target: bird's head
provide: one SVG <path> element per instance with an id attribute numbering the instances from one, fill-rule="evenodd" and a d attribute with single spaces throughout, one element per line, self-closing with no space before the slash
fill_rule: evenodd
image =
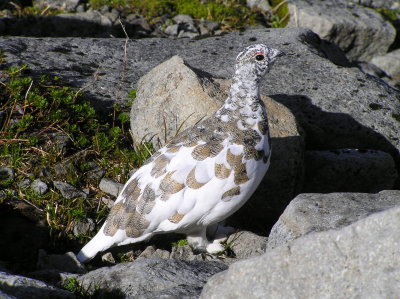
<path id="1" fill-rule="evenodd" d="M 241 52 L 238 55 L 236 59 L 235 70 L 235 74 L 248 77 L 250 80 L 249 76 L 257 81 L 259 81 L 262 77 L 270 68 L 278 57 L 285 55 L 284 53 L 276 49 L 271 48 L 263 44 L 256 44 L 247 47 Z"/>

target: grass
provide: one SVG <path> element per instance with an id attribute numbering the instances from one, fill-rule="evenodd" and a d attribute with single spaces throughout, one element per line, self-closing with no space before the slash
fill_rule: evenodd
<path id="1" fill-rule="evenodd" d="M 187 239 L 182 239 L 175 242 L 172 242 L 172 247 L 176 247 L 188 245 L 188 243 Z"/>
<path id="2" fill-rule="evenodd" d="M 73 224 L 88 217 L 93 219 L 98 226 L 102 223 L 109 211 L 100 199 L 104 194 L 97 188 L 100 178 L 90 178 L 90 172 L 95 164 L 105 170 L 105 176 L 123 183 L 128 179 L 128 174 L 131 169 L 140 167 L 151 154 L 151 144 L 140 144 L 133 151 L 133 143 L 129 130 L 129 116 L 126 111 L 127 107 L 115 106 L 113 111 L 105 117 L 97 113 L 89 102 L 85 101 L 81 92 L 62 85 L 60 78 L 47 76 L 31 77 L 28 65 L 21 65 L 0 70 L 0 111 L 4 112 L 0 115 L 0 165 L 12 167 L 16 172 L 15 180 L 6 179 L 0 180 L 0 189 L 4 190 L 1 200 L 3 204 L 16 197 L 29 203 L 42 213 L 47 222 L 51 236 L 53 248 L 66 241 L 71 240 L 87 241 L 92 235 L 76 236 L 72 233 Z M 39 195 L 29 187 L 19 187 L 19 182 L 28 178 L 32 181 L 39 178 L 51 187 L 53 180 L 63 180 L 80 189 L 89 189 L 89 198 L 64 199 L 53 187 L 47 194 Z M 55 166 L 59 166 L 65 170 L 61 174 L 57 172 Z M 65 142 L 65 146 L 60 142 L 59 135 Z M 135 93 L 131 92 L 130 99 L 134 98 Z"/>
<path id="3" fill-rule="evenodd" d="M 171 18 L 179 14 L 187 14 L 198 20 L 202 19 L 221 22 L 223 29 L 229 31 L 240 29 L 248 25 L 256 25 L 260 18 L 260 14 L 258 11 L 249 9 L 246 5 L 246 1 L 242 0 L 216 0 L 212 1 L 190 0 L 103 0 L 90 0 L 89 3 L 93 8 L 99 8 L 105 5 L 111 6 L 123 10 L 141 14 L 152 23 L 156 21 L 160 16 Z"/>

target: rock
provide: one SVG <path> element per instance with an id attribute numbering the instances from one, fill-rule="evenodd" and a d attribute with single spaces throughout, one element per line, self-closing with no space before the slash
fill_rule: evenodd
<path id="1" fill-rule="evenodd" d="M 388 75 L 381 69 L 374 64 L 369 62 L 359 62 L 357 65 L 360 70 L 365 73 L 379 78 L 387 77 Z"/>
<path id="2" fill-rule="evenodd" d="M 384 190 L 393 189 L 395 183 L 398 178 L 398 174 L 392 156 L 382 151 L 370 150 L 341 149 L 330 151 L 305 151 L 305 170 L 304 183 L 302 189 L 302 193 L 318 193 L 341 192 L 361 192 L 372 193 Z"/>
<path id="3" fill-rule="evenodd" d="M 107 178 L 102 178 L 99 185 L 99 189 L 106 193 L 111 195 L 117 197 L 118 195 L 121 191 L 124 185 Z"/>
<path id="4" fill-rule="evenodd" d="M 107 263 L 115 264 L 116 262 L 111 252 L 108 252 L 106 253 L 101 256 L 101 260 L 104 262 L 109 262 Z"/>
<path id="5" fill-rule="evenodd" d="M 76 8 L 81 0 L 35 0 L 34 3 L 34 7 L 41 8 L 39 9 L 44 9 L 48 7 L 52 9 L 65 10 L 70 11 Z"/>
<path id="6" fill-rule="evenodd" d="M 14 180 L 15 176 L 15 172 L 13 168 L 8 167 L 4 166 L 0 166 L 0 180 Z"/>
<path id="7" fill-rule="evenodd" d="M 400 8 L 400 3 L 396 0 L 359 0 L 355 3 L 360 3 L 359 4 L 367 7 L 376 8 L 381 8 L 396 9 Z M 352 0 L 347 0 L 347 2 L 352 3 L 354 3 L 354 1 Z"/>
<path id="8" fill-rule="evenodd" d="M 220 23 L 216 21 L 202 20 L 201 23 L 203 25 L 210 31 L 214 31 L 216 30 L 220 27 Z"/>
<path id="9" fill-rule="evenodd" d="M 234 59 L 243 46 L 252 43 L 264 43 L 290 54 L 280 60 L 263 81 L 261 94 L 270 96 L 276 101 L 287 107 L 295 116 L 296 120 L 303 129 L 307 148 L 311 150 L 326 150 L 344 148 L 377 149 L 391 154 L 394 158 L 398 169 L 400 169 L 399 149 L 400 143 L 398 136 L 400 125 L 398 118 L 400 92 L 350 66 L 346 61 L 344 54 L 335 46 L 308 30 L 293 28 L 277 29 L 247 30 L 198 40 L 180 39 L 150 38 L 130 41 L 127 46 L 127 62 L 124 64 L 124 51 L 125 39 L 96 39 L 14 38 L 0 39 L 0 47 L 4 50 L 8 64 L 28 63 L 32 73 L 52 73 L 55 68 L 64 82 L 79 89 L 85 86 L 86 95 L 98 110 L 112 109 L 113 101 L 121 101 L 128 100 L 123 95 L 137 86 L 138 80 L 152 68 L 175 55 L 179 55 L 193 67 L 197 69 L 206 70 L 212 78 L 228 78 L 232 76 Z M 120 81 L 121 69 L 126 70 L 125 79 Z M 170 129 L 176 129 L 174 117 L 168 119 L 173 122 Z M 381 109 L 369 109 L 376 104 L 381 105 Z M 93 73 L 102 74 L 93 80 Z"/>
<path id="10" fill-rule="evenodd" d="M 0 288 L 1 292 L 5 292 L 9 296 L 4 298 L 14 298 L 11 296 L 15 296 L 17 298 L 41 298 L 45 299 L 56 298 L 75 298 L 74 294 L 65 290 L 62 290 L 38 280 L 32 279 L 25 277 L 4 272 L 0 271 Z"/>
<path id="11" fill-rule="evenodd" d="M 80 276 L 79 274 L 75 274 L 63 272 L 59 270 L 51 269 L 48 269 L 44 270 L 35 270 L 37 271 L 27 273 L 26 276 L 33 279 L 39 280 L 46 283 L 56 286 L 63 286 L 66 282 L 67 284 L 68 280 L 75 279 Z"/>
<path id="12" fill-rule="evenodd" d="M 184 14 L 180 14 L 173 17 L 173 21 L 178 24 L 180 23 L 193 24 L 193 19 L 190 15 Z"/>
<path id="13" fill-rule="evenodd" d="M 213 78 L 205 73 L 190 67 L 179 57 L 175 56 L 151 70 L 148 74 L 141 78 L 138 84 L 137 95 L 131 110 L 131 129 L 134 140 L 140 140 L 153 141 L 153 148 L 158 148 L 177 134 L 178 130 L 182 131 L 191 126 L 203 118 L 209 116 L 219 108 L 226 97 L 229 81 Z M 263 98 L 269 115 L 273 152 L 270 169 L 253 198 L 232 218 L 231 225 L 248 229 L 264 230 L 266 225 L 272 225 L 288 203 L 298 191 L 303 171 L 303 139 L 300 135 L 294 116 L 287 108 L 267 97 Z M 243 227 L 243 219 L 252 219 L 247 222 L 248 227 Z M 149 118 L 148 115 L 159 115 L 160 117 Z"/>
<path id="14" fill-rule="evenodd" d="M 171 259 L 184 260 L 190 260 L 188 261 L 195 260 L 201 260 L 201 257 L 197 255 L 194 254 L 192 248 L 188 245 L 185 245 L 181 246 L 176 246 L 172 247 L 172 249 L 170 257 Z"/>
<path id="15" fill-rule="evenodd" d="M 61 192 L 62 196 L 67 199 L 80 198 L 78 197 L 87 198 L 87 194 L 77 189 L 73 186 L 65 182 L 57 181 L 53 181 L 54 186 L 57 190 Z"/>
<path id="16" fill-rule="evenodd" d="M 28 188 L 31 184 L 31 180 L 28 178 L 23 179 L 20 183 L 19 181 L 18 186 L 22 189 Z"/>
<path id="17" fill-rule="evenodd" d="M 230 244 L 230 247 L 233 251 L 237 259 L 244 259 L 260 255 L 264 253 L 266 245 L 267 237 L 259 236 L 253 233 L 246 231 L 241 231 L 234 234 L 230 235 L 227 241 L 227 244 Z"/>
<path id="18" fill-rule="evenodd" d="M 176 36 L 178 35 L 178 31 L 179 25 L 177 24 L 174 24 L 167 26 L 164 31 L 165 33 L 169 35 Z"/>
<path id="19" fill-rule="evenodd" d="M 83 274 L 87 272 L 86 267 L 78 261 L 74 253 L 70 252 L 63 254 L 48 254 L 43 250 L 39 250 L 37 265 L 37 268 L 41 270 L 48 269 L 60 270 L 61 271 L 71 273 Z"/>
<path id="20" fill-rule="evenodd" d="M 95 294 L 104 296 L 114 294 L 118 294 L 123 297 L 148 298 L 198 298 L 202 287 L 211 276 L 227 268 L 224 264 L 218 262 L 186 261 L 163 259 L 153 259 L 155 258 L 144 259 L 140 258 L 134 262 L 119 264 L 112 267 L 101 268 L 90 272 L 77 279 L 81 285 L 90 292 L 94 291 L 96 285 L 101 287 Z"/>
<path id="21" fill-rule="evenodd" d="M 47 193 L 48 192 L 48 188 L 47 184 L 39 179 L 37 179 L 32 182 L 31 187 L 35 193 L 37 193 L 39 195 L 43 195 Z"/>
<path id="22" fill-rule="evenodd" d="M 139 256 L 139 257 L 146 258 L 154 257 L 155 250 L 156 252 L 155 246 L 147 246 L 142 252 Z"/>
<path id="23" fill-rule="evenodd" d="M 317 33 L 320 37 L 331 41 L 338 45 L 341 49 L 345 51 L 349 59 L 354 61 L 363 60 L 369 61 L 374 56 L 386 53 L 395 38 L 396 33 L 394 28 L 387 22 L 382 17 L 378 12 L 361 6 L 347 3 L 343 0 L 336 0 L 335 2 L 312 0 L 290 0 L 288 6 L 290 13 L 289 27 L 299 27 L 308 28 Z"/>
<path id="24" fill-rule="evenodd" d="M 392 76 L 398 73 L 400 73 L 400 49 L 398 49 L 380 56 L 377 56 L 372 59 L 371 62 L 380 68 L 384 71 L 389 75 Z"/>
<path id="25" fill-rule="evenodd" d="M 78 221 L 73 223 L 73 228 L 72 228 L 74 236 L 88 235 L 90 232 L 94 231 L 95 227 L 95 222 L 90 218 L 86 218 L 82 221 Z"/>
<path id="26" fill-rule="evenodd" d="M 181 30 L 178 35 L 178 38 L 194 38 L 199 36 L 199 33 L 185 31 Z"/>
<path id="27" fill-rule="evenodd" d="M 88 179 L 91 180 L 100 180 L 105 174 L 105 170 L 99 167 L 95 162 L 91 161 L 89 162 L 88 163 L 89 169 L 86 174 Z"/>
<path id="28" fill-rule="evenodd" d="M 291 242 L 289 246 L 280 246 L 259 257 L 237 262 L 229 267 L 228 271 L 221 272 L 210 279 L 205 286 L 200 297 L 209 299 L 218 298 L 347 298 L 397 298 L 400 293 L 400 286 L 397 281 L 400 274 L 400 259 L 396 258 L 400 253 L 400 249 L 398 245 L 398 228 L 400 224 L 400 206 L 368 217 L 342 229 L 310 234 Z"/>
<path id="29" fill-rule="evenodd" d="M 169 251 L 160 249 L 155 249 L 157 250 L 153 253 L 152 257 L 155 258 L 159 258 L 166 259 L 170 258 L 170 253 Z"/>
<path id="30" fill-rule="evenodd" d="M 400 191 L 396 190 L 390 191 L 383 191 L 377 194 L 357 193 L 306 194 L 301 194 L 293 199 L 272 229 L 268 239 L 267 248 L 270 249 L 286 243 L 309 233 L 341 228 L 349 225 L 374 213 L 389 209 L 396 206 L 400 206 Z"/>
<path id="31" fill-rule="evenodd" d="M 249 8 L 254 9 L 259 9 L 263 11 L 271 11 L 271 6 L 267 0 L 246 0 L 246 3 Z"/>

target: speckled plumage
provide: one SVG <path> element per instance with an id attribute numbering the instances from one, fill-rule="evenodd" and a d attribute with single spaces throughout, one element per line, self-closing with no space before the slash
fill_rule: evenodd
<path id="1" fill-rule="evenodd" d="M 279 51 L 259 44 L 247 47 L 237 56 L 234 76 L 229 95 L 222 107 L 211 117 L 184 131 L 155 153 L 149 161 L 134 173 L 125 185 L 103 226 L 94 238 L 78 253 L 78 259 L 82 261 L 90 260 L 99 252 L 113 246 L 139 242 L 159 233 L 173 232 L 186 233 L 190 245 L 212 253 L 222 250 L 218 239 L 211 243 L 206 239 L 206 229 L 211 226 L 227 218 L 243 205 L 255 190 L 268 169 L 271 150 L 270 144 L 266 111 L 259 95 L 259 84 L 262 77 L 269 69 L 277 57 L 283 54 Z"/>

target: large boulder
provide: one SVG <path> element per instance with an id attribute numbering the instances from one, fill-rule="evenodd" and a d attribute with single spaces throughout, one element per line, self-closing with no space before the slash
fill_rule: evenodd
<path id="1" fill-rule="evenodd" d="M 293 199 L 272 229 L 267 241 L 267 248 L 273 248 L 298 238 L 309 233 L 341 228 L 377 212 L 389 209 L 396 206 L 400 206 L 400 190 L 391 190 L 389 191 L 382 191 L 376 194 L 360 193 L 340 193 L 320 194 L 316 193 L 302 194 Z"/>
<path id="2" fill-rule="evenodd" d="M 129 41 L 127 45 L 125 58 L 124 39 L 33 38 L 14 38 L 0 39 L 0 47 L 4 50 L 7 63 L 26 63 L 30 65 L 33 75 L 44 73 L 58 75 L 71 85 L 85 90 L 88 97 L 92 99 L 98 108 L 111 107 L 115 101 L 126 101 L 128 91 L 137 87 L 138 80 L 152 68 L 175 55 L 179 55 L 192 67 L 208 72 L 213 78 L 231 78 L 233 71 L 233 66 L 236 55 L 246 45 L 257 43 L 265 43 L 290 54 L 280 59 L 263 81 L 262 94 L 271 96 L 276 101 L 288 107 L 296 115 L 296 120 L 305 131 L 307 148 L 320 150 L 342 148 L 378 149 L 397 157 L 400 147 L 399 130 L 400 92 L 348 65 L 342 52 L 310 31 L 303 29 L 293 28 L 289 29 L 266 29 L 232 33 L 221 36 L 197 40 L 182 39 L 178 40 L 153 38 Z"/>
<path id="3" fill-rule="evenodd" d="M 104 267 L 90 272 L 78 278 L 80 285 L 89 293 L 96 293 L 97 298 L 129 298 L 198 298 L 203 286 L 210 277 L 215 274 L 226 269 L 227 266 L 219 262 L 188 261 L 150 258 L 140 258 L 134 262 L 119 264 L 112 267 Z"/>
<path id="4" fill-rule="evenodd" d="M 310 234 L 294 241 L 289 244 L 275 248 L 262 256 L 238 262 L 230 266 L 229 270 L 220 273 L 212 277 L 204 287 L 200 298 L 214 299 L 231 298 L 396 298 L 400 296 L 400 285 L 398 281 L 400 274 L 400 251 L 398 239 L 398 228 L 400 224 L 400 206 L 371 216 L 342 229 Z"/>
<path id="5" fill-rule="evenodd" d="M 309 28 L 318 34 L 323 38 L 327 39 L 336 44 L 344 51 L 351 60 L 369 60 L 374 56 L 386 53 L 389 47 L 393 43 L 396 34 L 395 30 L 390 23 L 386 22 L 380 14 L 372 9 L 360 6 L 345 0 L 326 1 L 312 0 L 289 0 L 288 6 L 290 13 L 289 27 L 296 27 Z"/>

